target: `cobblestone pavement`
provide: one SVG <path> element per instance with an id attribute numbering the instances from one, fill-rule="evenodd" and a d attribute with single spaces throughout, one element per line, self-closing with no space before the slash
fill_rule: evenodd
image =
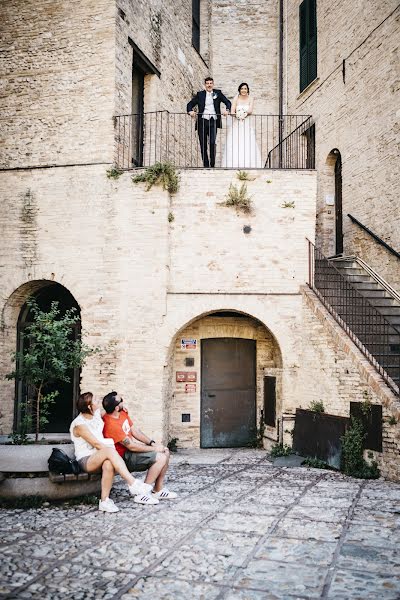
<path id="1" fill-rule="evenodd" d="M 117 514 L 102 514 L 94 506 L 52 506 L 38 509 L 1 511 L 0 598 L 75 599 L 174 600 L 186 599 L 249 600 L 311 598 L 346 599 L 400 599 L 400 485 L 387 482 L 354 480 L 333 472 L 314 469 L 277 467 L 267 461 L 265 452 L 254 450 L 181 451 L 173 457 L 168 486 L 180 494 L 179 499 L 147 507 L 133 504 L 122 481 L 116 484 L 112 496 L 122 510 Z"/>

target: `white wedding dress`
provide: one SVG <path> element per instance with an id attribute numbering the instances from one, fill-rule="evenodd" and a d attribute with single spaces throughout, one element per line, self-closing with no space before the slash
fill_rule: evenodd
<path id="1" fill-rule="evenodd" d="M 257 143 L 255 131 L 253 124 L 254 119 L 251 114 L 241 120 L 234 115 L 231 117 L 227 117 L 227 127 L 224 152 L 222 158 L 222 167 L 243 169 L 246 168 L 262 168 L 262 163 L 261 154 Z M 240 110 L 249 111 L 249 104 L 240 104 Z"/>

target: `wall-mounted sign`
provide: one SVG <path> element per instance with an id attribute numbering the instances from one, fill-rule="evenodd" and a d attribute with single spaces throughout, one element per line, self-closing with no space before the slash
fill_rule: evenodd
<path id="1" fill-rule="evenodd" d="M 181 371 L 177 371 L 176 374 L 176 381 L 179 382 L 196 382 L 197 380 L 197 372 Z"/>
<path id="2" fill-rule="evenodd" d="M 193 339 L 183 338 L 181 340 L 181 348 L 186 350 L 189 349 L 193 350 L 197 349 L 197 339 Z"/>
<path id="3" fill-rule="evenodd" d="M 185 386 L 185 393 L 192 393 L 196 392 L 196 384 L 190 383 L 186 383 Z"/>

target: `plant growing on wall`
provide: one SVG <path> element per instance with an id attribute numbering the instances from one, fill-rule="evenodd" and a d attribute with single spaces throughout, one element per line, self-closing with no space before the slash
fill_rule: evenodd
<path id="1" fill-rule="evenodd" d="M 236 208 L 236 210 L 248 214 L 252 212 L 252 203 L 251 196 L 248 195 L 247 184 L 243 183 L 239 188 L 231 183 L 225 202 L 221 203 L 224 206 L 231 206 Z"/>
<path id="2" fill-rule="evenodd" d="M 132 177 L 132 181 L 135 183 L 146 183 L 146 191 L 149 191 L 153 185 L 162 185 L 162 188 L 172 194 L 177 192 L 179 188 L 179 177 L 174 166 L 168 162 L 163 163 L 157 162 L 155 164 L 145 169 L 144 172 Z"/>
<path id="3" fill-rule="evenodd" d="M 342 445 L 342 471 L 347 475 L 358 478 L 369 479 L 374 479 L 378 478 L 380 474 L 376 461 L 369 464 L 365 461 L 363 454 L 363 443 L 366 436 L 361 420 L 351 416 L 351 424 L 341 439 Z"/>
<path id="4" fill-rule="evenodd" d="M 242 181 L 254 181 L 255 179 L 255 177 L 250 177 L 249 173 L 246 171 L 239 170 L 236 174 L 237 178 Z"/>
<path id="5" fill-rule="evenodd" d="M 309 406 L 309 410 L 318 413 L 324 413 L 325 411 L 325 409 L 322 400 L 316 401 L 315 400 L 311 402 Z"/>
<path id="6" fill-rule="evenodd" d="M 107 170 L 106 173 L 107 178 L 116 180 L 117 179 L 122 175 L 122 171 L 119 170 L 115 168 L 111 168 Z"/>
<path id="7" fill-rule="evenodd" d="M 80 320 L 74 308 L 67 310 L 62 316 L 57 301 L 52 302 L 50 310 L 46 312 L 41 310 L 34 299 L 29 299 L 27 303 L 32 315 L 32 322 L 27 325 L 22 333 L 24 350 L 13 353 L 16 368 L 6 376 L 7 380 L 17 379 L 22 381 L 34 391 L 33 405 L 33 414 L 26 414 L 25 419 L 31 418 L 35 429 L 35 441 L 38 441 L 39 431 L 48 421 L 49 407 L 55 402 L 58 395 L 57 391 L 46 391 L 49 385 L 58 381 L 69 382 L 69 373 L 71 369 L 82 367 L 88 355 L 96 351 L 83 343 L 80 338 L 74 340 L 72 334 L 74 325 Z"/>

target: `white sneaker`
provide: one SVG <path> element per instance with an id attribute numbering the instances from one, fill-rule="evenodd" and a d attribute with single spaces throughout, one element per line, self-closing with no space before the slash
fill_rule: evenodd
<path id="1" fill-rule="evenodd" d="M 134 501 L 136 503 L 142 504 L 145 505 L 155 505 L 159 503 L 158 499 L 154 497 L 154 494 L 148 494 L 144 493 L 146 494 L 139 494 L 135 496 Z"/>
<path id="2" fill-rule="evenodd" d="M 139 494 L 150 494 L 152 487 L 150 484 L 143 483 L 142 481 L 136 479 L 134 483 L 132 485 L 128 486 L 129 492 L 134 496 L 138 495 Z"/>
<path id="3" fill-rule="evenodd" d="M 119 509 L 115 504 L 112 499 L 108 498 L 107 497 L 104 501 L 100 500 L 99 503 L 99 509 L 100 511 L 112 513 L 119 512 Z"/>
<path id="4" fill-rule="evenodd" d="M 167 499 L 174 499 L 178 497 L 178 494 L 167 489 L 168 488 L 164 488 L 158 492 L 153 492 L 153 497 L 155 497 L 160 500 Z"/>

